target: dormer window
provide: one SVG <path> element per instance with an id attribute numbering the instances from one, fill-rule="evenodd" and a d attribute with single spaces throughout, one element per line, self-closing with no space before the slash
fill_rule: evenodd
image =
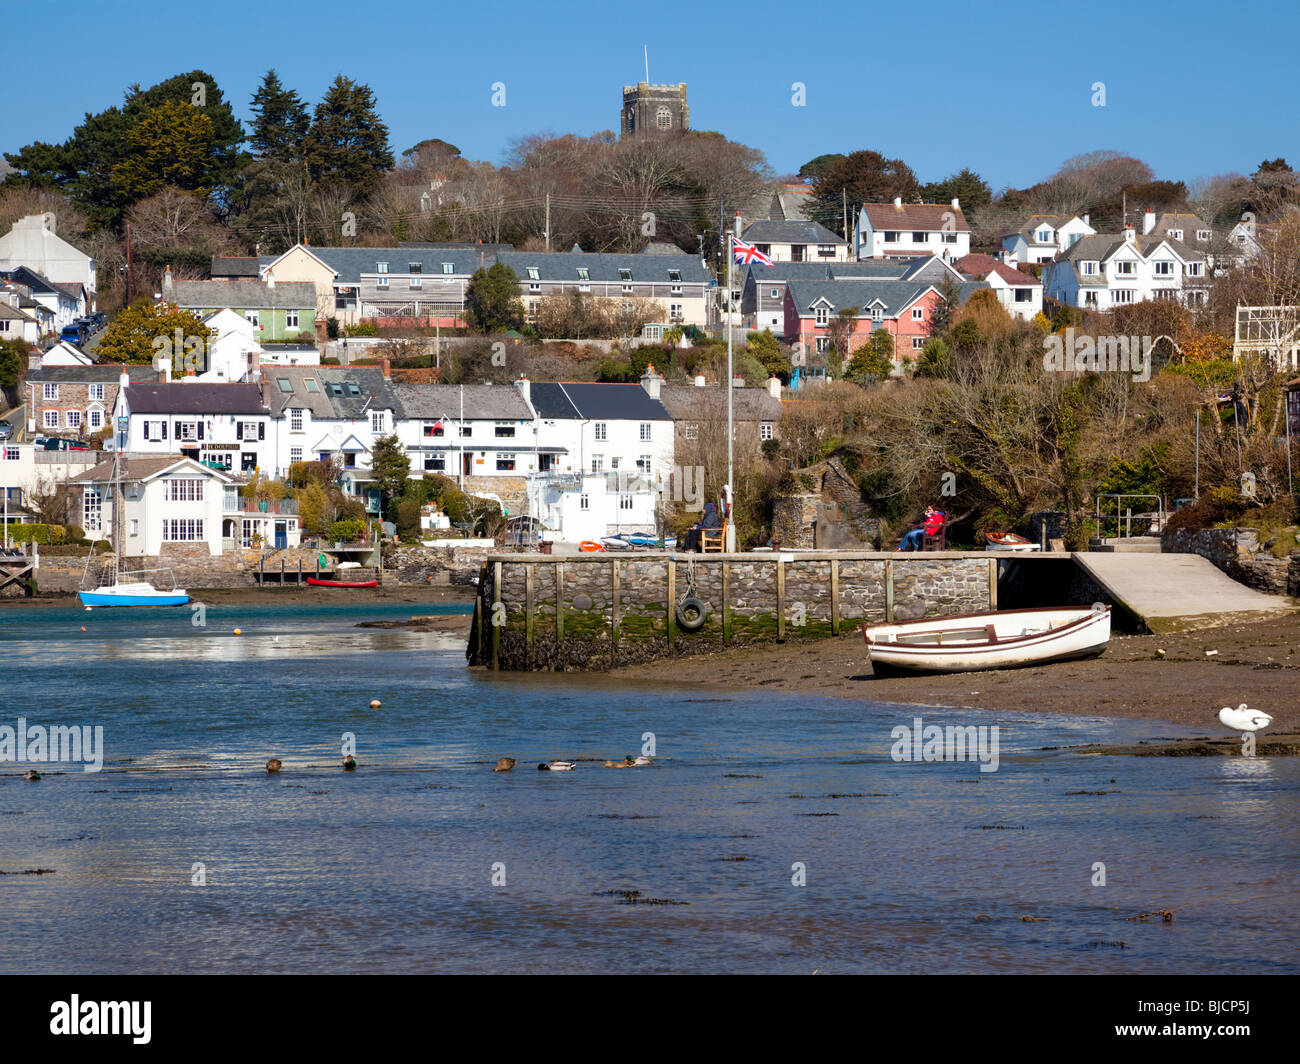
<path id="1" fill-rule="evenodd" d="M 1168 232 L 1169 237 L 1178 241 L 1183 241 L 1183 229 L 1170 229 Z"/>
<path id="2" fill-rule="evenodd" d="M 871 320 L 876 323 L 883 321 L 883 308 L 876 306 L 871 309 Z"/>
<path id="3" fill-rule="evenodd" d="M 1081 262 L 1081 273 L 1086 276 L 1095 276 L 1098 272 L 1098 262 L 1095 260 L 1086 260 Z"/>
<path id="4" fill-rule="evenodd" d="M 1037 237 L 1038 242 L 1045 244 L 1051 242 L 1051 229 L 1043 229 L 1038 232 Z"/>
<path id="5" fill-rule="evenodd" d="M 444 262 L 442 265 L 442 271 L 444 275 L 449 275 L 454 273 L 454 263 Z"/>
<path id="6" fill-rule="evenodd" d="M 590 281 L 589 268 L 581 267 L 577 268 L 578 280 L 585 282 Z"/>
<path id="7" fill-rule="evenodd" d="M 1204 230 L 1197 230 L 1196 235 L 1197 242 L 1208 242 L 1211 238 L 1211 230 L 1206 229 Z"/>
<path id="8" fill-rule="evenodd" d="M 621 282 L 630 282 L 632 279 L 632 274 L 630 269 L 624 268 L 619 268 L 619 274 Z"/>
<path id="9" fill-rule="evenodd" d="M 815 322 L 817 326 L 826 326 L 828 323 L 829 310 L 824 306 L 820 306 L 815 309 Z"/>
<path id="10" fill-rule="evenodd" d="M 527 273 L 527 279 L 531 281 L 539 281 L 540 277 L 539 268 L 535 267 L 528 267 L 526 271 Z"/>
<path id="11" fill-rule="evenodd" d="M 389 271 L 389 266 L 388 262 L 377 262 L 376 267 L 377 273 L 382 274 L 387 274 Z"/>
<path id="12" fill-rule="evenodd" d="M 408 263 L 409 268 L 408 272 L 412 274 L 422 274 L 422 263 L 416 262 Z"/>
<path id="13" fill-rule="evenodd" d="M 681 282 L 681 271 L 677 269 L 668 269 L 668 279 L 672 282 Z"/>

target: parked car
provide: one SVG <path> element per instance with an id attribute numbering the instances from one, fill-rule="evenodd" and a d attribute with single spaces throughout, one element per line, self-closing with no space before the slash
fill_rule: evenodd
<path id="1" fill-rule="evenodd" d="M 65 450 L 87 451 L 91 449 L 89 442 L 83 439 L 74 439 L 54 437 L 47 437 L 44 443 L 44 449 L 48 451 Z"/>
<path id="2" fill-rule="evenodd" d="M 11 438 L 14 430 L 11 422 L 7 420 L 0 420 L 0 440 L 5 440 Z"/>

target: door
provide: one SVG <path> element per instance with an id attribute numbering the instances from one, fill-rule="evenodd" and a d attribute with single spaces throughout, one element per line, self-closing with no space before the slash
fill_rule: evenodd
<path id="1" fill-rule="evenodd" d="M 473 473 L 473 451 L 465 451 L 462 455 L 462 474 L 470 477 Z"/>
<path id="2" fill-rule="evenodd" d="M 274 544 L 276 549 L 287 549 L 287 524 L 283 521 L 276 521 L 274 532 Z"/>

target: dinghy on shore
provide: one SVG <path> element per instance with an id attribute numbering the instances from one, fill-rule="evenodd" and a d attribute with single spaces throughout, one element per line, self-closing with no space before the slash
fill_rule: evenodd
<path id="1" fill-rule="evenodd" d="M 953 672 L 1021 667 L 1096 656 L 1104 652 L 1110 637 L 1110 607 L 1099 604 L 1089 607 L 1014 610 L 924 619 L 862 628 L 874 673 Z"/>
<path id="2" fill-rule="evenodd" d="M 1031 552 L 1040 550 L 1040 545 L 1014 533 L 986 533 L 986 550 L 993 551 Z"/>

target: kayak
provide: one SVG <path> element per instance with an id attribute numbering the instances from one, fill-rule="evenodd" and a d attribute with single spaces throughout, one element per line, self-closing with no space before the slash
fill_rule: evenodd
<path id="1" fill-rule="evenodd" d="M 348 581 L 326 580 L 312 577 L 308 577 L 306 582 L 310 585 L 337 588 L 371 588 L 379 586 L 376 578 L 368 581 Z"/>

